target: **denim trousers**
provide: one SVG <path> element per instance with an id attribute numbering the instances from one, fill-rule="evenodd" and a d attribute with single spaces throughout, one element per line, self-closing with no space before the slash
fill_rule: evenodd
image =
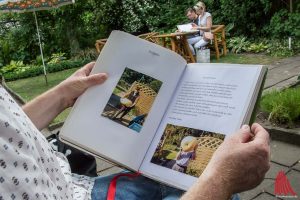
<path id="1" fill-rule="evenodd" d="M 117 185 L 115 197 L 115 200 L 139 200 L 137 199 L 146 200 L 177 200 L 183 195 L 184 191 L 168 186 L 145 177 L 141 175 L 133 178 L 125 177 L 119 177 L 117 181 Z M 107 193 L 111 180 L 118 174 L 113 174 L 107 176 L 97 177 L 95 181 L 94 188 L 93 186 L 91 197 L 92 195 L 92 200 L 107 200 Z M 233 200 L 239 200 L 238 195 L 233 195 Z M 127 172 L 121 172 L 124 173 L 129 173 Z"/>

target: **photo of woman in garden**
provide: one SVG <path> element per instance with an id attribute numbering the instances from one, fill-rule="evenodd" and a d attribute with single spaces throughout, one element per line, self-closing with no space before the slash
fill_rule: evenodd
<path id="1" fill-rule="evenodd" d="M 162 82 L 152 77 L 136 71 L 126 67 L 119 80 L 110 98 L 101 115 L 110 119 L 117 123 L 129 128 L 137 132 L 140 132 L 145 121 L 162 84 Z"/>
<path id="2" fill-rule="evenodd" d="M 139 86 L 136 86 L 131 92 L 129 91 L 126 93 L 120 101 L 122 105 L 122 107 L 116 112 L 112 118 L 112 119 L 120 119 L 120 120 L 136 105 L 140 98 L 140 92 L 139 94 L 140 88 Z M 121 114 L 122 115 L 118 118 L 117 117 Z"/>

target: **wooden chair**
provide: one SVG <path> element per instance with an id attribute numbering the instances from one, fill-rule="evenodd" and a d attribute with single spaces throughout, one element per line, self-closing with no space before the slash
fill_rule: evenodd
<path id="1" fill-rule="evenodd" d="M 174 32 L 176 33 L 165 34 L 153 36 L 155 37 L 157 41 L 156 43 L 177 53 L 183 57 L 185 58 L 188 63 L 194 63 L 196 62 L 195 58 L 192 54 L 191 49 L 190 51 L 189 45 L 187 41 L 187 35 L 191 34 L 190 33 Z"/>
<path id="2" fill-rule="evenodd" d="M 101 40 L 96 40 L 95 46 L 98 53 L 100 53 L 105 44 L 107 40 L 108 39 L 99 39 Z"/>
<path id="3" fill-rule="evenodd" d="M 158 42 L 157 38 L 153 37 L 156 36 L 160 33 L 156 32 L 151 32 L 149 33 L 145 33 L 137 36 L 140 37 L 138 38 L 144 39 L 151 42 L 155 43 L 159 43 Z"/>
<path id="4" fill-rule="evenodd" d="M 225 36 L 225 25 L 213 25 L 212 28 L 211 32 L 212 32 L 214 36 L 212 42 L 213 40 L 213 44 L 211 44 L 211 46 L 214 51 L 216 55 L 216 58 L 219 59 L 221 55 L 224 55 L 224 57 L 227 53 L 226 41 Z"/>

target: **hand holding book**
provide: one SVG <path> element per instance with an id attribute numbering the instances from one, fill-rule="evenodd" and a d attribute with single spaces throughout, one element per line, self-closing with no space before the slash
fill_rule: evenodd
<path id="1" fill-rule="evenodd" d="M 240 192 L 251 189 L 262 182 L 265 174 L 270 169 L 270 156 L 269 135 L 263 127 L 256 123 L 251 126 L 251 131 L 249 125 L 244 125 L 239 131 L 227 138 L 214 154 L 211 160 L 200 177 L 190 189 L 181 199 L 184 200 L 202 199 L 204 196 L 206 200 L 222 199 L 229 199 L 231 195 Z M 252 141 L 252 131 L 254 135 L 254 137 Z"/>

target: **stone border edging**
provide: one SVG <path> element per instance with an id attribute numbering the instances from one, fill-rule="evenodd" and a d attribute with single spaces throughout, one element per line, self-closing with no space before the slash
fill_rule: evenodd
<path id="1" fill-rule="evenodd" d="M 52 131 L 54 130 L 62 127 L 64 123 L 64 120 L 63 122 L 59 122 L 54 124 L 50 124 L 48 127 L 49 130 Z"/>
<path id="2" fill-rule="evenodd" d="M 275 140 L 284 142 L 295 145 L 300 146 L 300 128 L 299 130 L 291 129 L 287 129 L 283 128 L 275 127 L 271 125 L 266 125 L 262 124 L 265 129 L 267 129 L 270 134 L 272 140 Z"/>

